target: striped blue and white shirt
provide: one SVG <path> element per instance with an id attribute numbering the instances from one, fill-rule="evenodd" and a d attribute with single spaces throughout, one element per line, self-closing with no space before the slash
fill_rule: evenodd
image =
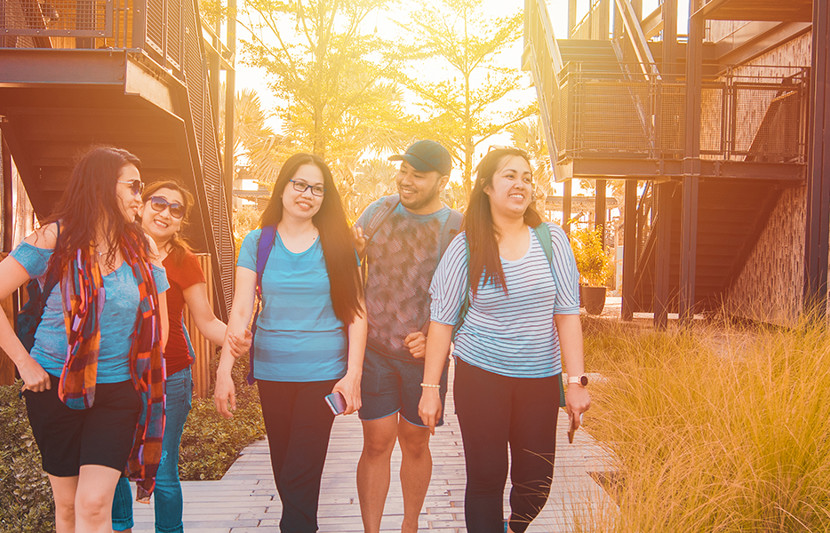
<path id="1" fill-rule="evenodd" d="M 553 320 L 554 314 L 579 314 L 578 280 L 579 276 L 567 236 L 559 226 L 548 222 L 551 232 L 553 255 L 552 266 L 548 261 L 534 231 L 530 227 L 530 245 L 525 256 L 515 261 L 501 260 L 508 294 L 492 282 L 481 284 L 475 297 L 470 293 L 470 307 L 464 321 L 455 338 L 454 355 L 465 362 L 490 372 L 510 377 L 529 378 L 551 377 L 561 372 L 559 339 Z M 431 284 L 431 320 L 453 326 L 457 321 L 468 276 L 468 268 L 465 247 L 465 233 L 461 233 L 451 242 L 436 271 Z"/>

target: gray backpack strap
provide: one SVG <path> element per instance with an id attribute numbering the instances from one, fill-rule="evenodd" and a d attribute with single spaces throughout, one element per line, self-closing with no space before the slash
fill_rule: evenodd
<path id="1" fill-rule="evenodd" d="M 382 201 L 381 205 L 378 207 L 365 228 L 363 228 L 363 233 L 366 241 L 367 248 L 377 230 L 400 203 L 400 199 L 399 195 L 396 194 L 385 197 Z"/>

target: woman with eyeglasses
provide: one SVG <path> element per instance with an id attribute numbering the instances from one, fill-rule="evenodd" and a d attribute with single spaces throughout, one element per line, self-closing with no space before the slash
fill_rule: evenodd
<path id="1" fill-rule="evenodd" d="M 450 244 L 435 273 L 430 290 L 432 301 L 419 415 L 433 429 L 441 409 L 437 386 L 450 348 L 454 326 L 463 318 L 454 336 L 455 373 L 454 398 L 464 447 L 466 467 L 465 518 L 469 533 L 523 532 L 546 504 L 553 472 L 557 418 L 560 404 L 559 376 L 563 359 L 570 376 L 565 405 L 576 423 L 591 404 L 584 374 L 583 345 L 578 296 L 578 273 L 567 237 L 559 226 L 543 222 L 532 206 L 532 174 L 527 154 L 514 148 L 497 148 L 487 153 L 477 168 L 477 177 L 465 215 L 464 230 Z M 502 500 L 509 465 L 512 484 L 509 519 L 504 521 Z M 545 250 L 550 242 L 550 262 Z M 463 316 L 464 303 L 470 305 Z"/>
<path id="2" fill-rule="evenodd" d="M 169 323 L 169 336 L 164 352 L 166 367 L 166 422 L 162 444 L 162 459 L 159 467 L 154 494 L 156 530 L 165 533 L 183 532 L 182 514 L 183 502 L 178 470 L 179 450 L 183 429 L 191 407 L 192 391 L 191 366 L 194 360 L 183 321 L 183 309 L 186 304 L 197 328 L 209 341 L 221 347 L 225 340 L 226 325 L 215 316 L 208 298 L 206 280 L 198 259 L 179 234 L 193 202 L 193 196 L 175 181 L 153 182 L 145 189 L 139 215 L 143 229 L 156 245 L 170 284 L 167 296 Z M 112 510 L 113 530 L 118 531 L 130 531 L 133 526 L 132 499 L 127 478 L 122 477 L 117 487 Z M 244 353 L 250 344 L 250 334 L 246 329 L 239 338 L 232 336 L 229 340 L 235 354 Z"/>
<path id="3" fill-rule="evenodd" d="M 31 279 L 38 279 L 45 301 L 31 348 L 23 347 L 5 314 L 0 312 L 0 348 L 10 356 L 21 375 L 29 420 L 51 485 L 56 509 L 55 524 L 56 532 L 111 532 L 110 509 L 116 485 L 125 467 L 138 484 L 138 498 L 147 499 L 152 491 L 161 454 L 164 402 L 162 345 L 167 332 L 166 299 L 168 284 L 155 244 L 148 240 L 135 218 L 141 206 L 140 160 L 126 150 L 99 146 L 85 153 L 75 166 L 63 194 L 50 218 L 0 262 L 0 298 L 4 298 Z"/>
<path id="4" fill-rule="evenodd" d="M 261 299 L 261 309 L 256 319 L 252 363 L 253 377 L 257 380 L 276 485 L 283 507 L 280 530 L 300 533 L 317 531 L 317 510 L 321 477 L 334 415 L 324 398 L 331 393 L 339 393 L 345 401 L 345 415 L 360 408 L 360 384 L 367 326 L 363 303 L 362 284 L 352 236 L 330 169 L 318 156 L 299 153 L 288 158 L 281 168 L 258 229 L 248 234 L 241 247 L 237 264 L 235 293 L 228 324 L 228 332 L 239 335 L 251 320 L 258 293 Z M 217 411 L 230 418 L 235 407 L 235 393 L 231 375 L 234 358 L 226 341 L 217 370 L 215 398 Z M 261 270 L 261 287 L 257 287 L 259 257 L 267 260 Z"/>

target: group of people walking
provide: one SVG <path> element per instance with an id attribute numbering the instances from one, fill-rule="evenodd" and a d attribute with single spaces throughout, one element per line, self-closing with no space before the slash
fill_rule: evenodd
<path id="1" fill-rule="evenodd" d="M 172 180 L 143 187 L 138 159 L 124 150 L 104 147 L 91 150 L 79 162 L 55 214 L 0 263 L 0 298 L 37 278 L 45 300 L 32 347 L 23 346 L 5 315 L 0 316 L 0 347 L 11 356 L 23 380 L 28 414 L 55 497 L 57 532 L 126 531 L 133 526 L 128 477 L 135 480 L 137 500 L 155 498 L 156 532 L 183 531 L 181 489 L 177 472 L 179 442 L 190 405 L 192 351 L 181 318 L 186 303 L 199 330 L 221 349 L 214 396 L 218 413 L 231 418 L 236 403 L 231 369 L 240 355 L 250 352 L 250 379 L 257 382 L 277 490 L 282 503 L 281 532 L 316 532 L 321 477 L 335 413 L 325 398 L 340 399 L 344 414 L 358 412 L 363 426 L 364 447 L 357 468 L 357 488 L 365 532 L 378 532 L 391 477 L 390 458 L 396 441 L 400 444 L 404 507 L 403 532 L 415 531 L 432 473 L 429 437 L 442 423 L 450 349 L 456 360 L 454 392 L 466 461 L 465 517 L 470 533 L 523 532 L 546 503 L 552 477 L 557 415 L 562 402 L 577 425 L 590 404 L 584 367 L 576 266 L 565 233 L 534 212 L 531 164 L 525 152 L 511 148 L 493 148 L 480 162 L 468 209 L 463 217 L 439 199 L 452 170 L 449 152 L 437 143 L 422 139 L 391 159 L 401 162 L 396 178 L 398 194 L 374 201 L 351 229 L 328 165 L 315 155 L 297 154 L 284 161 L 258 229 L 246 235 L 238 255 L 233 302 L 227 326 L 213 315 L 199 263 L 178 235 L 193 200 L 185 188 Z M 511 476 L 510 513 L 505 521 L 501 501 L 508 472 Z M 567 391 L 562 391 L 562 359 L 570 376 Z"/>

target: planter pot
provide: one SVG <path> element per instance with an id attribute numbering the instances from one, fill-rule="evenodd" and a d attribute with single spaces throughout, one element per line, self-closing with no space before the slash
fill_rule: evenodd
<path id="1" fill-rule="evenodd" d="M 580 285 L 580 298 L 581 306 L 585 307 L 588 314 L 595 315 L 599 315 L 603 311 L 606 295 L 606 287 L 598 287 L 584 286 Z"/>

